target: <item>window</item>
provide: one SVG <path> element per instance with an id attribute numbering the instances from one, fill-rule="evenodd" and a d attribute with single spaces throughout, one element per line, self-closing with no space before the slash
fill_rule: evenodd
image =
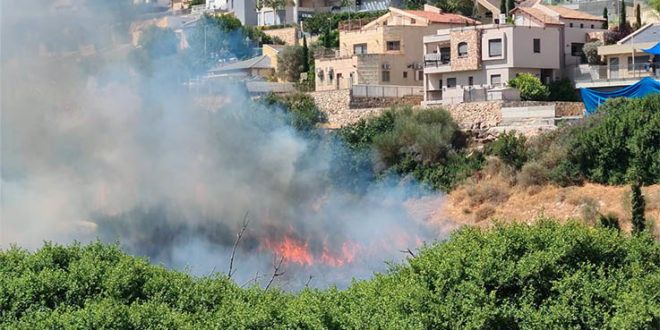
<path id="1" fill-rule="evenodd" d="M 580 25 L 580 28 L 584 28 L 584 24 L 582 22 Z"/>
<path id="2" fill-rule="evenodd" d="M 634 66 L 633 63 L 633 59 L 630 55 L 627 59 L 628 59 L 628 71 L 631 72 L 634 70 L 644 70 L 648 64 L 649 62 L 650 56 L 646 55 L 647 56 L 635 56 L 634 61 Z"/>
<path id="3" fill-rule="evenodd" d="M 448 47 L 443 47 L 441 48 L 440 49 L 440 56 L 441 62 L 442 64 L 446 64 L 450 62 L 450 48 Z"/>
<path id="4" fill-rule="evenodd" d="M 400 50 L 400 41 L 387 41 L 387 50 L 390 51 L 396 51 Z"/>
<path id="5" fill-rule="evenodd" d="M 466 57 L 468 53 L 468 46 L 466 42 L 462 42 L 458 44 L 458 57 Z"/>
<path id="6" fill-rule="evenodd" d="M 583 43 L 572 43 L 571 46 L 571 55 L 574 56 L 581 56 L 583 53 L 582 49 L 584 45 Z"/>
<path id="7" fill-rule="evenodd" d="M 502 39 L 492 39 L 490 40 L 489 41 L 489 56 L 492 57 L 497 57 L 502 56 Z"/>
<path id="8" fill-rule="evenodd" d="M 422 81 L 424 79 L 423 76 L 423 70 L 418 70 L 420 71 L 416 71 L 417 79 L 418 81 Z"/>
<path id="9" fill-rule="evenodd" d="M 365 43 L 363 44 L 356 44 L 353 46 L 354 54 L 367 54 L 367 44 Z"/>
<path id="10" fill-rule="evenodd" d="M 403 78 L 406 79 L 407 79 L 407 76 L 408 72 L 407 71 L 403 71 Z"/>
<path id="11" fill-rule="evenodd" d="M 333 81 L 333 75 L 330 73 L 329 72 L 328 77 L 327 84 L 330 85 L 332 85 Z"/>
<path id="12" fill-rule="evenodd" d="M 572 28 L 573 27 L 573 23 L 570 23 L 569 26 L 570 27 Z"/>
<path id="13" fill-rule="evenodd" d="M 450 88 L 456 87 L 456 78 L 447 78 L 447 82 L 446 80 L 447 86 L 445 87 Z"/>
<path id="14" fill-rule="evenodd" d="M 580 57 L 580 62 L 582 63 L 586 63 L 586 57 L 583 52 L 583 49 L 584 43 L 571 43 L 571 55 L 573 56 Z"/>
<path id="15" fill-rule="evenodd" d="M 473 78 L 471 75 L 469 78 L 468 76 L 468 84 L 469 86 L 473 86 L 474 83 Z"/>
<path id="16" fill-rule="evenodd" d="M 594 24 L 591 24 L 591 29 L 594 29 Z"/>
<path id="17" fill-rule="evenodd" d="M 411 18 L 410 23 L 412 24 L 416 24 L 416 20 L 413 18 Z"/>
<path id="18" fill-rule="evenodd" d="M 497 75 L 491 75 L 491 77 L 490 82 L 492 86 L 497 86 L 501 84 L 501 75 L 499 74 L 495 74 Z"/>
<path id="19" fill-rule="evenodd" d="M 389 82 L 390 80 L 390 71 L 382 71 L 382 82 Z"/>
<path id="20" fill-rule="evenodd" d="M 540 53 L 541 51 L 541 40 L 537 38 L 533 39 L 533 52 L 536 53 Z"/>

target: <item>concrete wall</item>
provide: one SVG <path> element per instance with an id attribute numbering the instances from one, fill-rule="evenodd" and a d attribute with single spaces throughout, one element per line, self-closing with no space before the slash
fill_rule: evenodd
<path id="1" fill-rule="evenodd" d="M 588 42 L 588 33 L 601 31 L 605 31 L 601 27 L 603 22 L 586 20 L 573 20 L 561 19 L 561 21 L 565 23 L 564 30 L 564 46 L 563 50 L 565 58 L 564 66 L 568 68 L 577 66 L 580 62 L 580 56 L 571 56 L 571 43 L 584 43 Z M 580 28 L 580 24 L 584 24 L 584 28 Z M 573 23 L 573 27 L 570 27 L 570 23 Z M 590 27 L 594 24 L 594 28 Z"/>
<path id="2" fill-rule="evenodd" d="M 354 85 L 352 88 L 352 97 L 375 97 L 396 98 L 400 98 L 412 95 L 421 96 L 423 92 L 421 87 L 403 86 L 370 85 Z"/>

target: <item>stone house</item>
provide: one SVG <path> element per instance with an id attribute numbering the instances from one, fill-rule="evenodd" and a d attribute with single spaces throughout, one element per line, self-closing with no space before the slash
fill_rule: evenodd
<path id="1" fill-rule="evenodd" d="M 326 58 L 315 58 L 316 90 L 325 90 L 348 89 L 354 84 L 379 85 L 422 86 L 423 76 L 423 67 L 422 40 L 423 36 L 433 33 L 437 30 L 454 26 L 476 25 L 478 22 L 460 15 L 443 13 L 436 7 L 425 5 L 424 11 L 390 8 L 388 13 L 357 29 L 340 29 L 339 36 L 339 49 Z"/>
<path id="2" fill-rule="evenodd" d="M 518 7 L 513 10 L 514 24 L 487 24 L 475 26 L 465 26 L 442 29 L 433 35 L 425 36 L 423 40 L 424 62 L 424 104 L 451 104 L 464 102 L 506 99 L 515 99 L 519 97 L 516 91 L 506 87 L 506 82 L 522 73 L 531 73 L 546 83 L 565 77 L 571 77 L 573 67 L 580 63 L 583 59 L 582 47 L 589 39 L 590 32 L 601 31 L 602 18 L 560 7 L 535 4 L 531 7 Z"/>

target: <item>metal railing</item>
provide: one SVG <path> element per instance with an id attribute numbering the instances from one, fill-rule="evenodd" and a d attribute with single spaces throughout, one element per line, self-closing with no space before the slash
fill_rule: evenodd
<path id="1" fill-rule="evenodd" d="M 437 53 L 433 53 L 431 54 L 425 54 L 424 57 L 424 67 L 437 67 L 442 65 L 446 65 L 450 64 L 450 57 L 444 54 Z"/>

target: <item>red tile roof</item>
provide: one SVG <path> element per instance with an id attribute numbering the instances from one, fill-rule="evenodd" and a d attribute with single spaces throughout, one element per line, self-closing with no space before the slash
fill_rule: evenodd
<path id="1" fill-rule="evenodd" d="M 407 13 L 427 19 L 433 23 L 458 24 L 466 24 L 466 22 L 471 25 L 476 24 L 480 24 L 480 22 L 458 14 L 448 13 L 439 13 L 431 12 L 416 10 L 405 10 Z"/>

